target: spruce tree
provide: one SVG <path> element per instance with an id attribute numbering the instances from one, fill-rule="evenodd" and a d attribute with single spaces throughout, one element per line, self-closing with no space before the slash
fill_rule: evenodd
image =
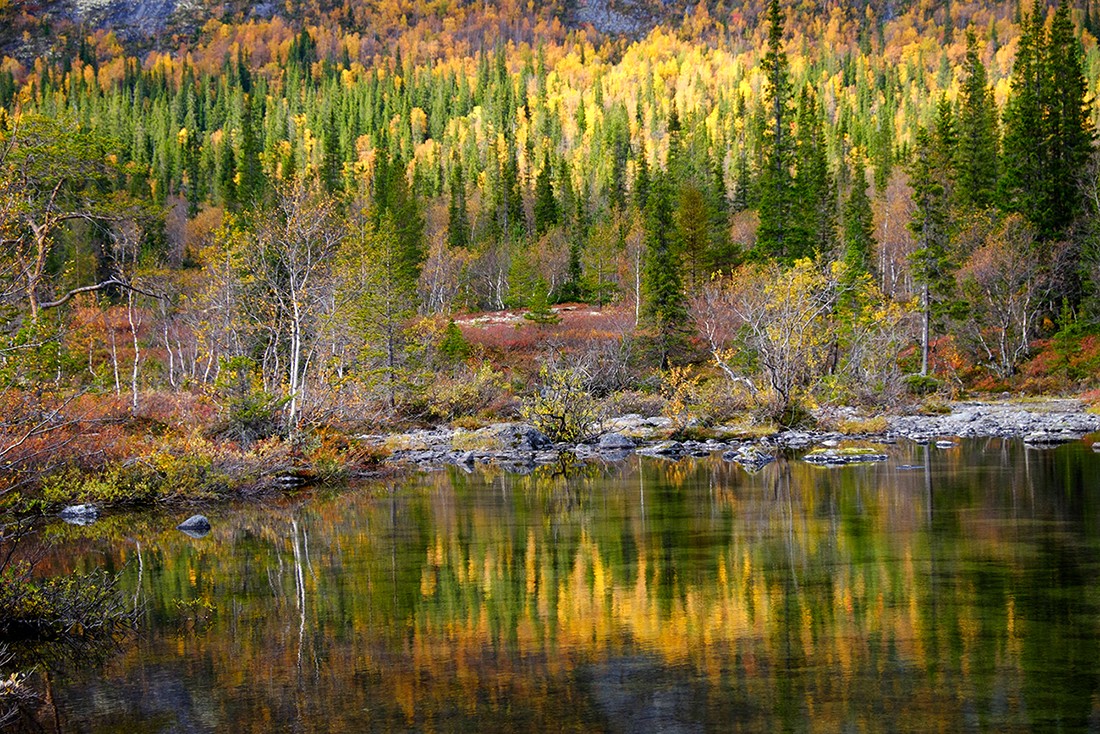
<path id="1" fill-rule="evenodd" d="M 645 211 L 647 208 L 648 198 L 651 185 L 651 178 L 649 169 L 648 160 L 643 142 L 638 156 L 633 195 L 634 195 L 635 206 L 641 211 Z"/>
<path id="2" fill-rule="evenodd" d="M 858 166 L 852 188 L 844 207 L 843 226 L 843 237 L 844 259 L 850 273 L 855 275 L 872 273 L 875 242 L 873 232 L 873 213 L 870 200 L 866 192 L 867 187 L 863 174 L 862 166 Z"/>
<path id="3" fill-rule="evenodd" d="M 328 112 L 324 119 L 321 175 L 321 182 L 327 192 L 334 193 L 342 189 L 343 161 L 340 151 L 339 131 L 337 123 L 335 110 L 331 105 Z"/>
<path id="4" fill-rule="evenodd" d="M 959 204 L 965 209 L 984 209 L 992 205 L 995 198 L 998 175 L 998 146 L 997 115 L 992 90 L 988 83 L 986 70 L 979 57 L 976 39 L 972 31 L 967 33 L 966 76 L 962 86 L 957 129 L 957 146 L 954 152 L 954 165 L 956 172 L 955 194 Z"/>
<path id="5" fill-rule="evenodd" d="M 685 296 L 680 276 L 681 266 L 677 245 L 674 241 L 675 224 L 673 212 L 672 193 L 667 173 L 657 172 L 648 199 L 645 227 L 645 250 L 642 277 L 642 322 L 657 360 L 662 368 L 667 368 L 671 360 L 686 344 L 689 321 Z"/>
<path id="6" fill-rule="evenodd" d="M 543 164 L 536 177 L 534 211 L 535 229 L 536 235 L 540 236 L 559 223 L 560 219 L 558 203 L 552 185 L 552 169 L 549 150 L 544 151 Z"/>
<path id="7" fill-rule="evenodd" d="M 939 164 L 931 135 L 923 127 L 917 134 L 915 157 L 911 167 L 910 182 L 913 189 L 914 212 L 908 227 L 916 239 L 916 248 L 911 256 L 914 280 L 920 288 L 922 319 L 921 344 L 921 376 L 927 376 L 929 367 L 929 351 L 934 317 L 941 313 L 953 290 L 953 269 L 949 252 L 949 206 L 947 193 L 942 181 L 943 169 Z"/>
<path id="8" fill-rule="evenodd" d="M 795 207 L 795 198 L 792 168 L 794 161 L 794 142 L 791 132 L 791 87 L 789 79 L 787 58 L 782 49 L 783 21 L 779 0 L 770 0 L 767 16 L 769 25 L 766 54 L 761 65 L 765 77 L 764 110 L 766 125 L 761 142 L 763 157 L 758 189 L 760 223 L 752 256 L 759 261 L 777 257 L 788 261 L 793 260 L 791 229 Z"/>
<path id="9" fill-rule="evenodd" d="M 796 200 L 799 204 L 797 224 L 792 233 L 789 257 L 795 259 L 808 256 L 815 252 L 831 253 L 836 249 L 837 239 L 836 190 L 828 163 L 822 118 L 814 91 L 807 85 L 800 95 L 796 144 L 797 167 L 794 190 Z"/>
<path id="10" fill-rule="evenodd" d="M 1004 114 L 1004 149 L 1002 177 L 999 185 L 1001 205 L 1004 209 L 1021 213 L 1041 229 L 1040 223 L 1046 220 L 1045 186 L 1044 115 L 1043 105 L 1046 83 L 1045 62 L 1046 36 L 1038 1 L 1036 0 L 1031 14 L 1023 18 L 1011 80 L 1011 91 Z"/>
<path id="11" fill-rule="evenodd" d="M 1047 61 L 1049 82 L 1044 100 L 1049 144 L 1047 166 L 1047 216 L 1040 229 L 1049 235 L 1064 232 L 1081 210 L 1082 199 L 1077 186 L 1077 180 L 1091 153 L 1094 135 L 1088 98 L 1088 88 L 1083 71 L 1083 51 L 1070 16 L 1071 9 L 1067 0 L 1061 0 L 1050 27 Z"/>
<path id="12" fill-rule="evenodd" d="M 447 241 L 449 246 L 455 248 L 466 248 L 470 246 L 472 238 L 466 200 L 465 183 L 461 161 L 456 161 L 452 175 L 450 190 L 450 202 L 448 208 L 448 220 Z"/>
<path id="13" fill-rule="evenodd" d="M 374 186 L 374 229 L 382 229 L 382 219 L 388 219 L 398 247 L 393 266 L 400 271 L 394 275 L 414 284 L 419 277 L 421 266 L 426 257 L 424 238 L 424 221 L 417 201 L 408 184 L 405 163 L 400 158 L 385 154 L 380 157 L 376 168 Z"/>

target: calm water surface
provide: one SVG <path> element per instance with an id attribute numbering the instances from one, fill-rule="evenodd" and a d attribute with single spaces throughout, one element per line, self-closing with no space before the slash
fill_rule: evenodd
<path id="1" fill-rule="evenodd" d="M 752 474 L 717 460 L 660 461 L 635 458 L 621 465 L 547 468 L 528 476 L 453 470 L 279 504 L 212 511 L 213 533 L 196 541 L 172 529 L 178 516 L 107 517 L 89 528 L 54 525 L 45 533 L 58 543 L 46 567 L 122 569 L 126 591 L 145 608 L 141 635 L 97 670 L 55 671 L 44 729 L 94 732 L 695 731 L 1100 731 L 1100 457 L 1081 442 L 1050 451 L 1025 450 L 1019 442 L 990 440 L 943 450 L 908 444 L 891 447 L 890 463 L 824 470 L 793 459 Z"/>

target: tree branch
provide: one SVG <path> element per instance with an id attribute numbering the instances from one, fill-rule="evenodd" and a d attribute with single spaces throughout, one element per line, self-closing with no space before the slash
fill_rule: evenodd
<path id="1" fill-rule="evenodd" d="M 164 296 L 140 289 L 126 282 L 112 278 L 96 284 L 72 289 L 60 298 L 56 300 L 39 304 L 40 309 L 56 308 L 65 304 L 75 296 L 83 293 L 96 292 L 112 287 L 118 287 L 159 300 L 163 300 Z"/>

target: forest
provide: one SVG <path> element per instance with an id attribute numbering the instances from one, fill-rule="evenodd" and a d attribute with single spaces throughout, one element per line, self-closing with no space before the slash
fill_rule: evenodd
<path id="1" fill-rule="evenodd" d="M 45 498 L 128 500 L 219 490 L 277 467 L 307 463 L 318 473 L 373 459 L 346 436 L 408 425 L 476 425 L 513 416 L 560 426 L 555 439 L 582 439 L 591 422 L 553 424 L 563 414 L 668 414 L 685 430 L 744 420 L 755 426 L 799 424 L 821 405 L 934 410 L 958 394 L 1065 393 L 1100 403 L 1100 155 L 1094 150 L 1100 14 L 1087 3 L 913 2 L 898 5 L 758 2 L 666 7 L 647 30 L 615 35 L 578 20 L 595 5 L 385 1 L 376 5 L 315 4 L 267 17 L 211 17 L 195 32 L 143 47 L 107 29 L 54 28 L 1 1 L 0 17 L 30 44 L 57 37 L 41 54 L 7 56 L 0 65 L 0 278 L 4 494 L 38 490 Z"/>

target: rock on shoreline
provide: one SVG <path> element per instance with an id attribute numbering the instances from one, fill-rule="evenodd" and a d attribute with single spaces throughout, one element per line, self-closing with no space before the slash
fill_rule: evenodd
<path id="1" fill-rule="evenodd" d="M 628 415 L 605 420 L 590 440 L 578 444 L 553 442 L 534 427 L 521 423 L 500 423 L 476 430 L 438 428 L 385 436 L 364 436 L 360 438 L 391 449 L 389 461 L 431 470 L 452 464 L 469 471 L 477 464 L 495 464 L 515 472 L 528 473 L 538 466 L 560 462 L 567 453 L 583 461 L 620 461 L 637 454 L 675 461 L 691 456 L 701 457 L 716 454 L 749 470 L 758 470 L 783 450 L 799 451 L 822 446 L 818 463 L 829 465 L 851 463 L 842 452 L 828 451 L 844 440 L 866 440 L 885 445 L 903 439 L 949 447 L 955 444 L 951 439 L 986 437 L 1020 438 L 1031 448 L 1051 448 L 1100 430 L 1100 415 L 1083 412 L 1080 402 L 1065 400 L 1023 405 L 1018 403 L 959 403 L 945 415 L 905 415 L 888 417 L 884 432 L 851 435 L 815 430 L 783 430 L 769 436 L 739 437 L 735 427 L 718 427 L 715 434 L 732 438 L 678 441 L 667 439 L 673 425 L 668 418 Z M 838 408 L 833 414 L 856 419 L 855 411 Z M 879 451 L 873 460 L 881 461 Z"/>

